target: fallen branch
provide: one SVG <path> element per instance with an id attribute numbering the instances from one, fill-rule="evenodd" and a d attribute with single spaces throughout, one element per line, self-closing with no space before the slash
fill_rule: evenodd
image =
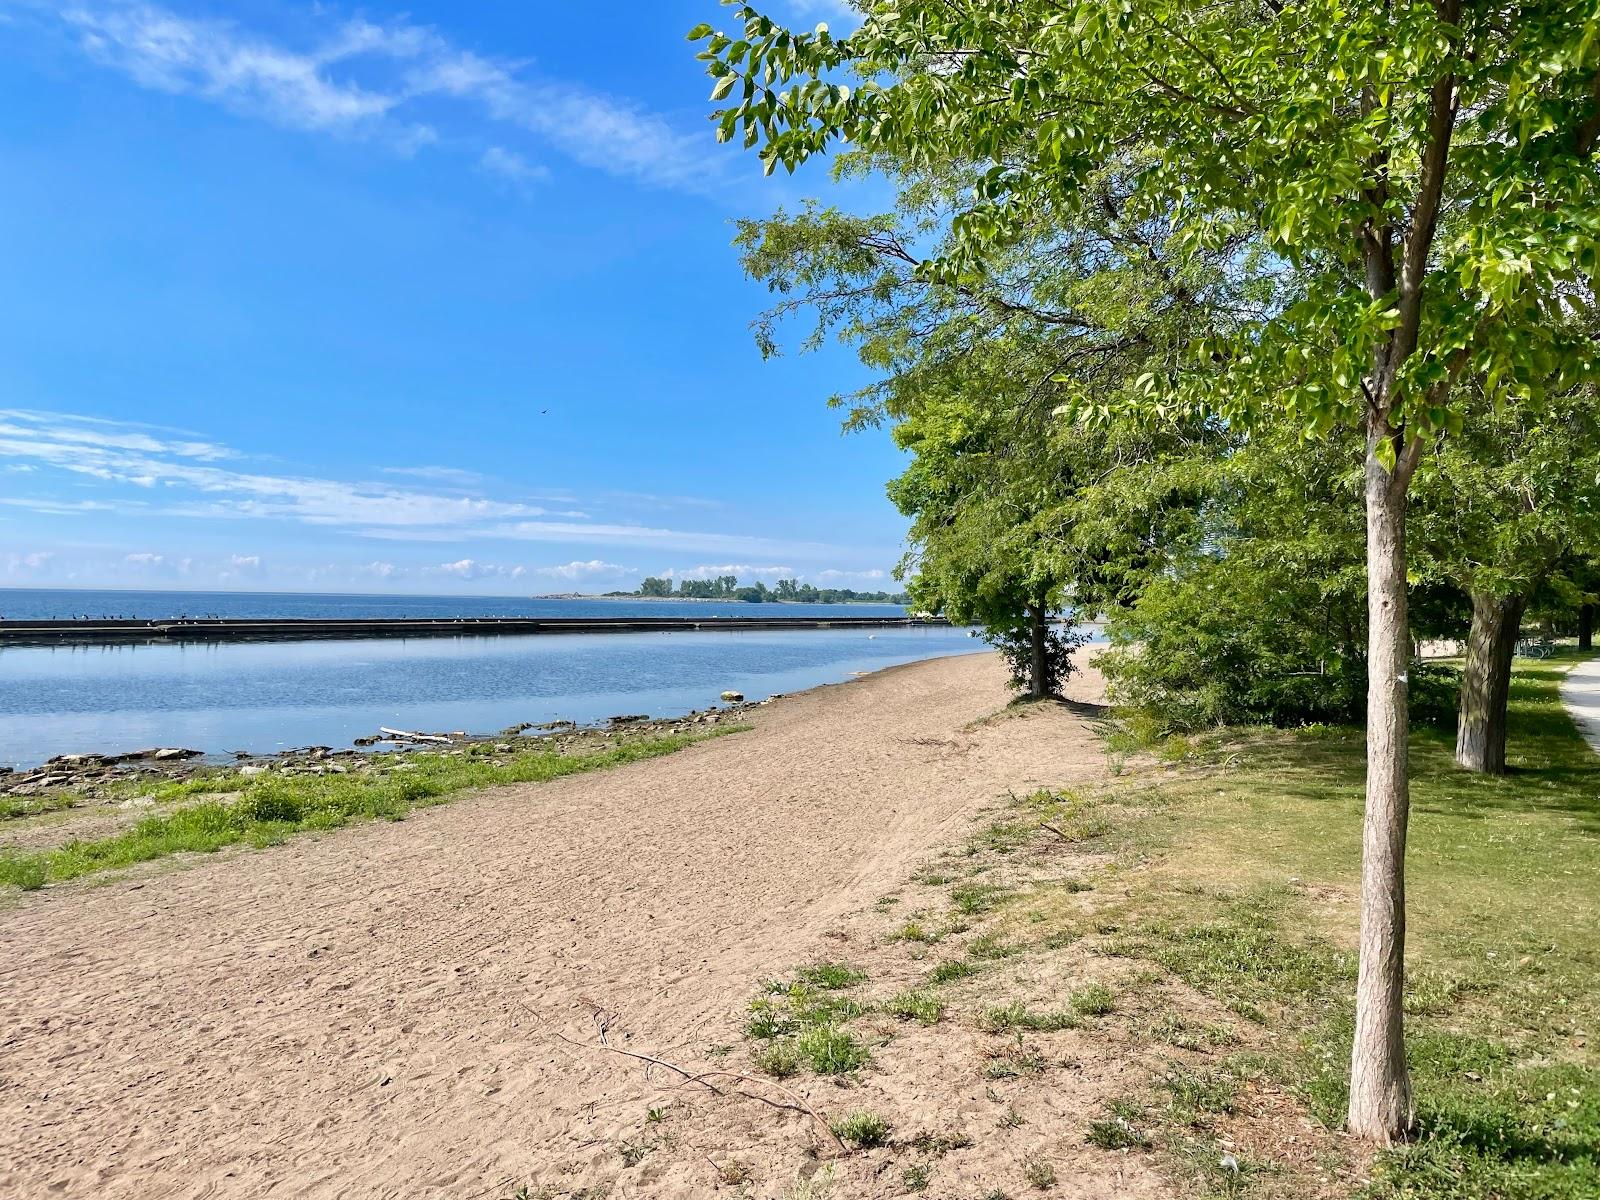
<path id="1" fill-rule="evenodd" d="M 797 1093 L 773 1081 L 734 1071 L 714 1070 L 695 1072 L 659 1057 L 618 1047 L 609 1042 L 607 1032 L 614 1015 L 595 1005 L 593 1016 L 599 1032 L 599 1041 L 595 1043 L 580 1041 L 562 1033 L 524 1003 L 523 1008 L 543 1024 L 550 1034 L 566 1044 L 582 1049 L 600 1049 L 656 1067 L 665 1069 L 681 1077 L 686 1084 L 698 1084 L 718 1096 L 726 1096 L 729 1091 L 709 1081 L 716 1079 L 725 1079 L 774 1089 L 788 1097 L 790 1103 L 782 1103 L 763 1095 L 737 1088 L 733 1089 L 734 1094 L 777 1108 L 800 1112 L 811 1117 L 841 1152 L 848 1153 L 848 1147 L 822 1116 Z"/>

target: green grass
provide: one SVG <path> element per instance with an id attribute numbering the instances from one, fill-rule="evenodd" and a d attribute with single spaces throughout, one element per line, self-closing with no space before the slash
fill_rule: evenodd
<path id="1" fill-rule="evenodd" d="M 464 790 L 503 784 L 546 781 L 573 774 L 619 766 L 675 752 L 695 742 L 737 731 L 731 728 L 704 734 L 643 738 L 591 752 L 569 753 L 534 749 L 497 764 L 474 756 L 408 755 L 409 768 L 365 774 L 298 776 L 224 774 L 170 784 L 153 791 L 157 802 L 236 792 L 238 797 L 201 800 L 169 812 L 146 816 L 125 832 L 93 841 L 70 841 L 56 848 L 0 855 L 0 886 L 30 889 L 186 852 L 213 852 L 232 845 L 270 846 L 304 832 L 334 829 L 355 821 L 377 819 L 400 820 L 416 809 L 442 802 Z"/>
<path id="2" fill-rule="evenodd" d="M 12 798 L 0 798 L 0 821 L 26 818 L 64 810 L 73 807 L 77 798 L 68 793 L 53 793 L 36 797 Z"/>
<path id="3" fill-rule="evenodd" d="M 944 1011 L 944 1002 L 935 994 L 925 989 L 899 993 L 883 1003 L 883 1011 L 902 1020 L 913 1020 L 921 1024 L 930 1026 L 938 1023 Z"/>
<path id="4" fill-rule="evenodd" d="M 1416 1140 L 1376 1155 L 1368 1183 L 1352 1187 L 1367 1200 L 1571 1200 L 1600 1196 L 1600 1066 L 1593 1043 L 1600 1014 L 1600 761 L 1581 739 L 1559 700 L 1560 659 L 1516 664 L 1509 717 L 1508 776 L 1480 777 L 1454 767 L 1452 730 L 1420 726 L 1411 736 L 1412 810 L 1407 868 L 1408 926 L 1407 1045 L 1419 1121 Z M 1149 783 L 1118 781 L 1137 801 L 1143 854 L 1159 848 L 1159 862 L 1121 897 L 1096 908 L 1099 952 L 1147 960 L 1271 1032 L 1260 1058 L 1331 1129 L 1343 1124 L 1352 1018 L 1364 767 L 1362 731 L 1321 727 L 1304 731 L 1228 731 L 1185 743 L 1182 764 Z M 1089 1141 L 1109 1148 L 1145 1145 L 1160 1127 L 1205 1124 L 1233 1105 L 1236 1082 L 1225 1066 L 1216 1070 L 1176 1067 L 1157 1082 L 1165 1103 L 1147 1113 L 1132 1106 L 1090 1126 Z M 1166 1043 L 1203 1052 L 1230 1040 L 1227 1030 L 1168 1017 L 1151 1031 Z M 1258 1186 L 1254 1167 L 1232 1184 L 1244 1195 Z"/>
<path id="5" fill-rule="evenodd" d="M 870 1062 L 870 1051 L 844 1024 L 868 1011 L 867 1006 L 852 997 L 840 994 L 866 981 L 866 974 L 845 963 L 824 962 L 798 968 L 794 980 L 768 980 L 763 986 L 763 994 L 750 1001 L 745 1031 L 747 1039 L 760 1043 L 751 1056 L 758 1069 L 779 1078 L 795 1074 L 804 1066 L 819 1075 L 846 1075 Z"/>
<path id="6" fill-rule="evenodd" d="M 980 1018 L 980 1026 L 990 1032 L 1000 1033 L 1022 1030 L 1041 1032 L 1050 1032 L 1075 1028 L 1082 1024 L 1077 1014 L 1069 1010 L 1058 1010 L 1039 1012 L 1029 1010 L 1021 1001 L 1015 1001 L 1007 1005 L 990 1007 Z"/>

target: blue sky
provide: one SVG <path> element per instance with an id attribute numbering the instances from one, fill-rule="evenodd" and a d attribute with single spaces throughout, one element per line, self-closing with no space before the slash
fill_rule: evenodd
<path id="1" fill-rule="evenodd" d="M 589 4 L 360 6 L 244 0 L 234 3 L 0 0 L 0 585 L 520 593 L 629 587 L 645 574 L 797 575 L 825 585 L 883 588 L 905 527 L 882 493 L 900 463 L 885 434 L 843 436 L 825 398 L 864 379 L 845 350 L 761 362 L 747 327 L 767 296 L 739 274 L 729 221 L 831 191 L 824 170 L 764 181 L 753 158 L 715 144 L 706 116 L 708 84 L 684 31 L 726 13 L 714 0 L 637 0 L 602 28 Z M 807 24 L 844 17 L 843 2 L 773 0 L 773 14 Z"/>

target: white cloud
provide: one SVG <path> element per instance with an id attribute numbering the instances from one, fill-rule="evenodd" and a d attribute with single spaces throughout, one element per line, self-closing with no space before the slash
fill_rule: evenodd
<path id="1" fill-rule="evenodd" d="M 575 581 L 599 577 L 610 577 L 634 574 L 636 569 L 598 559 L 585 561 L 575 561 L 560 565 L 537 568 L 537 574 L 549 577 Z"/>
<path id="2" fill-rule="evenodd" d="M 455 562 L 442 564 L 433 570 L 436 574 L 467 580 L 494 578 L 521 579 L 527 572 L 526 568 L 521 566 L 507 566 L 481 562 L 468 558 L 464 558 Z"/>
<path id="3" fill-rule="evenodd" d="M 480 165 L 527 184 L 541 169 L 498 142 L 492 131 L 525 133 L 589 168 L 655 185 L 703 193 L 713 189 L 718 171 L 708 132 L 686 135 L 646 108 L 569 81 L 526 77 L 521 67 L 457 47 L 435 30 L 398 19 L 383 25 L 358 18 L 328 26 L 314 45 L 294 47 L 231 23 L 191 17 L 153 5 L 128 5 L 109 0 L 84 0 L 59 12 L 88 55 L 148 88 L 201 98 L 247 116 L 303 131 L 384 139 L 406 154 L 440 138 L 422 109 L 450 99 L 471 105 L 484 126 L 466 137 L 482 146 Z"/>
<path id="4" fill-rule="evenodd" d="M 480 167 L 507 180 L 522 190 L 549 179 L 550 172 L 544 166 L 532 163 L 518 153 L 499 146 L 490 146 L 480 157 Z"/>
<path id="5" fill-rule="evenodd" d="M 667 573 L 673 578 L 702 578 L 732 575 L 742 578 L 785 578 L 794 576 L 796 573 L 793 567 L 784 565 L 753 565 L 747 563 L 741 564 L 700 565 L 687 570 Z"/>
<path id="6" fill-rule="evenodd" d="M 259 555 L 235 555 L 230 556 L 229 563 L 233 568 L 243 570 L 254 570 L 260 568 L 262 561 Z"/>
<path id="7" fill-rule="evenodd" d="M 159 566 L 166 562 L 165 556 L 158 554 L 146 552 L 127 554 L 124 558 L 125 563 L 137 566 Z"/>
<path id="8" fill-rule="evenodd" d="M 47 567 L 56 556 L 51 552 L 32 552 L 24 554 L 12 553 L 7 555 L 5 559 L 9 573 L 13 574 L 38 571 Z"/>
<path id="9" fill-rule="evenodd" d="M 827 569 L 817 573 L 817 579 L 824 581 L 836 581 L 848 579 L 862 581 L 880 581 L 888 578 L 888 573 L 880 569 L 876 569 L 861 571 L 846 571 L 834 569 Z"/>
<path id="10" fill-rule="evenodd" d="M 332 45 L 319 54 L 298 54 L 222 23 L 186 18 L 154 6 L 116 7 L 103 6 L 66 8 L 62 18 L 79 31 L 83 48 L 96 60 L 121 70 L 144 86 L 173 93 L 194 94 L 224 103 L 245 114 L 262 116 L 282 125 L 311 130 L 347 130 L 377 123 L 399 103 L 400 98 L 329 78 L 326 67 L 367 50 L 380 51 L 377 43 L 365 48 L 354 38 Z"/>

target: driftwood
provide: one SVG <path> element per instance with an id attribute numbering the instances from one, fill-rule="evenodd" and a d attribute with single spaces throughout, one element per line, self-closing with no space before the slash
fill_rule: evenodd
<path id="1" fill-rule="evenodd" d="M 426 743 L 451 744 L 451 739 L 445 736 L 419 733 L 395 729 L 387 727 L 380 727 L 380 733 L 394 739 Z"/>

